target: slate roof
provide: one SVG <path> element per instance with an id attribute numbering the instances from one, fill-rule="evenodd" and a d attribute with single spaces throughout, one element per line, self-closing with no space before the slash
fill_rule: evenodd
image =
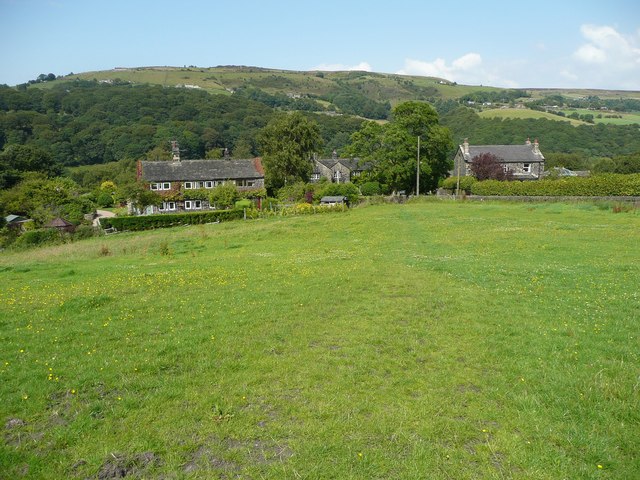
<path id="1" fill-rule="evenodd" d="M 499 158 L 501 163 L 537 163 L 544 162 L 544 156 L 540 153 L 536 154 L 532 145 L 523 144 L 525 145 L 468 145 L 469 153 L 464 155 L 465 162 L 470 162 L 475 157 L 481 154 L 488 153 L 492 154 Z M 460 146 L 463 152 L 463 146 Z"/>
<path id="2" fill-rule="evenodd" d="M 71 227 L 74 225 L 61 217 L 57 217 L 45 225 L 45 227 L 56 228 L 62 228 Z"/>
<path id="3" fill-rule="evenodd" d="M 204 160 L 158 161 L 141 161 L 142 179 L 149 182 L 194 181 L 204 181 L 238 179 L 258 179 L 264 177 L 264 171 L 260 159 L 226 159 Z"/>
<path id="4" fill-rule="evenodd" d="M 321 159 L 315 160 L 330 169 L 334 167 L 337 163 L 340 163 L 352 171 L 364 170 L 368 170 L 371 168 L 371 164 L 368 162 L 362 162 L 357 158 L 333 158 L 329 159 Z"/>
<path id="5" fill-rule="evenodd" d="M 5 217 L 5 220 L 7 224 L 18 223 L 27 221 L 28 219 L 25 218 L 20 216 L 11 214 Z"/>

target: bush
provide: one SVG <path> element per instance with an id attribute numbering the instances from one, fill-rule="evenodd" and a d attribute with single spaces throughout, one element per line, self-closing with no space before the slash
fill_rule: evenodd
<path id="1" fill-rule="evenodd" d="M 235 208 L 238 209 L 242 210 L 246 208 L 247 209 L 249 209 L 253 207 L 253 205 L 252 201 L 247 199 L 243 199 L 235 202 Z"/>
<path id="2" fill-rule="evenodd" d="M 112 196 L 109 193 L 103 192 L 98 195 L 96 202 L 97 203 L 99 207 L 106 208 L 112 207 L 114 205 L 114 201 Z"/>
<path id="3" fill-rule="evenodd" d="M 328 183 L 314 192 L 314 200 L 319 202 L 323 196 L 346 196 L 351 205 L 357 204 L 360 194 L 358 187 L 352 183 L 344 183 L 340 184 L 336 183 Z"/>
<path id="4" fill-rule="evenodd" d="M 90 238 L 97 235 L 99 233 L 97 229 L 90 225 L 79 225 L 75 230 L 73 237 L 74 240 L 78 240 Z"/>
<path id="5" fill-rule="evenodd" d="M 524 182 L 506 182 L 491 180 L 474 183 L 471 188 L 471 192 L 476 195 L 491 196 L 613 196 L 640 196 L 640 174 L 625 175 L 621 174 L 604 174 L 590 177 L 573 177 Z"/>
<path id="6" fill-rule="evenodd" d="M 382 191 L 380 183 L 376 181 L 370 181 L 363 184 L 360 188 L 362 195 L 366 196 L 381 195 Z"/>
<path id="7" fill-rule="evenodd" d="M 28 231 L 19 236 L 13 244 L 12 247 L 18 249 L 29 248 L 37 246 L 58 244 L 63 243 L 69 238 L 69 234 L 62 234 L 56 229 L 38 229 L 36 230 Z"/>
<path id="8" fill-rule="evenodd" d="M 231 208 L 240 197 L 239 193 L 235 185 L 230 183 L 225 183 L 214 188 L 211 192 L 209 198 L 210 204 L 214 205 L 218 208 Z"/>

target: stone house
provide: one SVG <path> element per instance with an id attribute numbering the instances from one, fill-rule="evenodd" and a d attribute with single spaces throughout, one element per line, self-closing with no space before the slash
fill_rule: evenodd
<path id="1" fill-rule="evenodd" d="M 317 182 L 323 177 L 327 178 L 330 182 L 337 183 L 344 183 L 351 182 L 365 171 L 371 169 L 371 164 L 362 162 L 356 158 L 338 158 L 337 154 L 335 150 L 331 159 L 313 159 L 314 166 L 310 181 Z"/>
<path id="2" fill-rule="evenodd" d="M 179 155 L 174 155 L 173 161 L 138 161 L 137 176 L 138 180 L 143 182 L 151 189 L 166 199 L 159 205 L 148 208 L 144 213 L 170 213 L 206 210 L 216 208 L 209 204 L 208 198 L 195 198 L 202 195 L 195 195 L 189 199 L 189 190 L 212 189 L 225 183 L 233 183 L 239 191 L 249 191 L 264 188 L 264 170 L 260 158 L 248 159 L 184 160 L 180 160 Z"/>
<path id="3" fill-rule="evenodd" d="M 486 153 L 495 155 L 505 170 L 511 170 L 515 180 L 538 180 L 543 176 L 545 159 L 539 148 L 539 144 L 536 138 L 533 143 L 528 139 L 523 145 L 470 145 L 466 138 L 461 146 L 460 144 L 454 159 L 454 167 L 451 172 L 451 176 L 467 176 L 472 175 L 470 165 L 474 158 L 482 154 Z"/>

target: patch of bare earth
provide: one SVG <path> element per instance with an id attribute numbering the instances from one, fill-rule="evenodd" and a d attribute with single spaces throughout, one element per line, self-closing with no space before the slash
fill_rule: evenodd
<path id="1" fill-rule="evenodd" d="M 136 454 L 111 453 L 102 465 L 97 475 L 98 480 L 104 480 L 122 478 L 129 476 L 141 476 L 146 477 L 148 470 L 161 464 L 161 459 L 154 452 L 145 452 Z"/>

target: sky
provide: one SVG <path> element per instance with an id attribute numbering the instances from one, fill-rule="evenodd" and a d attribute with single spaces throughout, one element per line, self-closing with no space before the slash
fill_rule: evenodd
<path id="1" fill-rule="evenodd" d="M 0 84 L 16 85 L 36 78 L 40 73 L 61 75 L 111 69 L 116 67 L 241 65 L 294 70 L 359 70 L 440 77 L 463 84 L 519 88 L 579 88 L 640 90 L 640 2 L 636 0 L 540 0 L 535 2 L 503 1 L 331 0 L 308 1 L 246 0 L 0 0 Z"/>

